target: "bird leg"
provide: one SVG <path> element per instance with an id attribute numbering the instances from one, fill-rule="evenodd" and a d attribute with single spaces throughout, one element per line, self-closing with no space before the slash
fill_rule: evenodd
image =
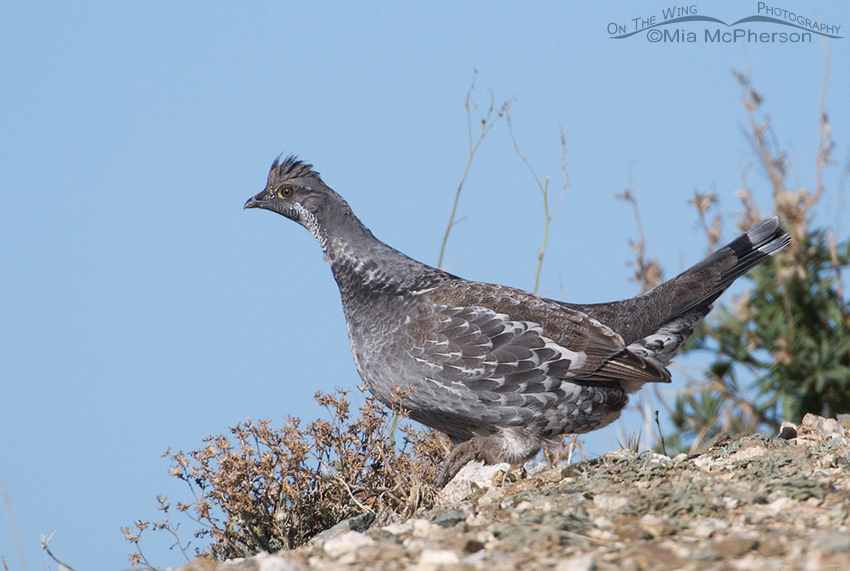
<path id="1" fill-rule="evenodd" d="M 467 463 L 474 460 L 483 462 L 487 465 L 497 464 L 504 461 L 500 453 L 501 443 L 497 434 L 489 436 L 476 436 L 455 446 L 444 463 L 440 473 L 435 481 L 435 485 L 441 488 L 448 484 Z"/>

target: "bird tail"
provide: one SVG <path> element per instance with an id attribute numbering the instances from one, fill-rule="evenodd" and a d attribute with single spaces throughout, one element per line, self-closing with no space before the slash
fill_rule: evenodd
<path id="1" fill-rule="evenodd" d="M 776 217 L 771 217 L 764 220 L 748 231 L 686 271 L 644 295 L 657 298 L 654 302 L 669 304 L 670 310 L 669 318 L 674 318 L 692 311 L 707 308 L 737 279 L 764 260 L 788 245 L 791 237 L 783 231 Z"/>
<path id="2" fill-rule="evenodd" d="M 791 239 L 781 228 L 775 216 L 765 220 L 680 275 L 641 296 L 652 306 L 658 309 L 654 329 L 628 345 L 631 351 L 665 366 L 693 332 L 699 322 L 711 310 L 713 302 L 738 278 L 764 260 L 789 244 Z"/>
<path id="3" fill-rule="evenodd" d="M 644 345 L 655 346 L 659 340 L 656 335 L 666 338 L 673 336 L 663 344 L 668 348 L 660 351 L 660 362 L 667 362 L 675 351 L 693 331 L 697 324 L 711 309 L 712 303 L 737 279 L 768 257 L 790 244 L 790 237 L 782 230 L 776 217 L 771 217 L 764 220 L 751 229 L 689 269 L 670 280 L 646 292 L 628 300 L 593 305 L 571 306 L 606 324 L 619 333 L 628 346 L 640 342 Z"/>

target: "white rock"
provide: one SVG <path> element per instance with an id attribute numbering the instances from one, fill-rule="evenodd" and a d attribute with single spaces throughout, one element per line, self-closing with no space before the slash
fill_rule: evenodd
<path id="1" fill-rule="evenodd" d="M 527 501 L 521 501 L 515 508 L 516 512 L 520 514 L 522 514 L 529 510 L 529 509 L 533 507 L 533 503 L 532 505 L 531 502 Z"/>
<path id="2" fill-rule="evenodd" d="M 354 531 L 349 531 L 334 537 L 326 541 L 323 547 L 324 551 L 329 555 L 333 557 L 339 557 L 343 555 L 365 546 L 371 545 L 375 542 L 370 536 Z"/>
<path id="3" fill-rule="evenodd" d="M 625 506 L 628 502 L 628 497 L 624 496 L 605 494 L 598 494 L 594 496 L 593 501 L 596 507 L 604 511 L 610 512 L 614 512 Z"/>
<path id="4" fill-rule="evenodd" d="M 669 522 L 653 514 L 647 514 L 640 519 L 639 524 L 642 529 L 654 537 L 659 537 L 673 534 L 674 529 Z"/>
<path id="5" fill-rule="evenodd" d="M 595 556 L 591 553 L 560 561 L 554 567 L 555 571 L 592 571 L 596 569 Z"/>
<path id="6" fill-rule="evenodd" d="M 710 471 L 712 466 L 716 465 L 716 461 L 708 454 L 704 454 L 693 459 L 692 462 L 696 467 L 706 471 Z"/>
<path id="7" fill-rule="evenodd" d="M 451 565 L 459 563 L 460 559 L 456 553 L 450 550 L 432 549 L 424 549 L 421 553 L 419 563 L 423 565 Z"/>
<path id="8" fill-rule="evenodd" d="M 276 555 L 271 555 L 259 561 L 259 571 L 298 571 L 303 568 L 286 558 Z"/>
<path id="9" fill-rule="evenodd" d="M 740 503 L 740 499 L 724 496 L 721 500 L 724 507 L 731 510 L 737 507 Z"/>
<path id="10" fill-rule="evenodd" d="M 547 462 L 532 459 L 527 462 L 524 466 L 527 475 L 530 476 L 534 475 L 545 470 L 549 467 Z"/>
<path id="11" fill-rule="evenodd" d="M 607 541 L 612 540 L 616 538 L 615 534 L 609 530 L 602 529 L 596 528 L 592 528 L 586 531 L 588 536 L 595 539 Z"/>
<path id="12" fill-rule="evenodd" d="M 478 505 L 481 507 L 491 504 L 499 503 L 506 494 L 505 488 L 497 486 L 489 486 L 485 494 L 478 499 Z"/>
<path id="13" fill-rule="evenodd" d="M 797 502 L 790 498 L 786 497 L 780 497 L 766 506 L 766 510 L 773 516 L 775 517 L 784 512 L 787 513 L 793 513 L 792 509 L 796 506 Z"/>
<path id="14" fill-rule="evenodd" d="M 485 560 L 487 556 L 487 551 L 483 549 L 471 554 L 464 558 L 461 562 L 466 565 L 473 565 L 477 563 L 481 562 Z"/>
<path id="15" fill-rule="evenodd" d="M 844 436 L 845 432 L 844 428 L 834 419 L 825 419 L 820 425 L 817 430 L 818 434 L 828 439 L 834 436 Z"/>
<path id="16" fill-rule="evenodd" d="M 499 472 L 507 473 L 511 469 L 511 465 L 507 463 L 503 463 L 485 466 L 482 462 L 470 462 L 455 476 L 454 480 L 464 480 L 478 483 L 488 485 L 492 482 L 493 477 Z"/>
<path id="17" fill-rule="evenodd" d="M 412 531 L 412 525 L 408 522 L 403 525 L 398 523 L 392 523 L 388 525 L 381 528 L 383 530 L 394 535 L 398 535 L 407 531 Z"/>
<path id="18" fill-rule="evenodd" d="M 714 533 L 726 529 L 727 525 L 724 521 L 718 518 L 706 518 L 694 526 L 691 531 L 696 536 L 704 539 L 711 537 Z"/>
<path id="19" fill-rule="evenodd" d="M 504 463 L 486 466 L 481 462 L 468 462 L 457 474 L 440 492 L 436 504 L 441 505 L 456 502 L 461 500 L 477 489 L 491 487 L 493 486 L 492 478 L 499 472 L 507 473 L 511 468 L 510 464 Z"/>
<path id="20" fill-rule="evenodd" d="M 415 519 L 412 523 L 413 537 L 425 537 L 428 535 L 432 525 L 428 520 L 422 519 Z"/>

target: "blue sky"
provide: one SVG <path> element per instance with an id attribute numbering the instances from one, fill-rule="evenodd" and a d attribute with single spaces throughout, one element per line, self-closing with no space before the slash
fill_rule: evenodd
<path id="1" fill-rule="evenodd" d="M 596 302 L 632 296 L 629 239 L 636 236 L 631 208 L 613 197 L 633 181 L 649 246 L 671 276 L 702 257 L 705 245 L 688 202 L 694 188 L 717 191 L 725 214 L 740 209 L 735 194 L 750 158 L 739 88 L 729 70 L 749 67 L 779 144 L 791 153 L 792 179 L 811 189 L 825 51 L 818 35 L 809 43 L 705 43 L 706 23 L 683 23 L 666 29 L 697 33 L 697 43 L 650 42 L 645 31 L 623 40 L 609 39 L 608 24 L 661 16 L 668 3 L 610 3 L 592 6 L 547 1 L 524 7 L 504 2 L 312 3 L 137 2 L 133 3 L 5 3 L 0 21 L 0 464 L 28 569 L 43 568 L 39 537 L 53 533 L 52 551 L 76 569 L 124 569 L 131 549 L 118 528 L 157 516 L 155 495 L 188 502 L 190 492 L 166 473 L 165 449 L 190 450 L 246 418 L 317 417 L 313 392 L 357 385 L 336 286 L 318 246 L 305 230 L 272 213 L 241 210 L 245 200 L 263 188 L 269 166 L 279 153 L 293 153 L 312 163 L 379 238 L 423 262 L 434 264 L 469 150 L 464 98 L 477 69 L 474 97 L 480 106 L 516 97 L 511 113 L 515 137 L 538 174 L 562 185 L 560 133 L 565 135 L 571 186 L 553 221 L 539 291 L 565 301 Z M 532 289 L 543 224 L 539 190 L 514 150 L 503 121 L 488 133 L 467 179 L 445 261 L 454 273 L 468 278 Z M 850 130 L 850 38 L 827 39 L 832 69 L 826 98 L 839 164 L 826 172 L 827 192 L 815 216 L 844 240 L 850 220 L 842 193 Z M 840 27 L 839 35 L 850 33 L 850 6 L 807 2 L 780 6 Z M 757 3 L 696 3 L 696 11 L 730 23 L 757 13 Z M 631 415 L 625 424 L 586 438 L 586 449 L 595 455 L 617 448 L 617 430 L 640 431 L 640 420 Z M 182 563 L 166 538 L 151 534 L 145 546 L 148 558 L 159 567 Z M 11 569 L 21 569 L 13 528 L 5 514 L 0 520 L 0 553 Z M 764 210 L 771 206 L 767 182 L 755 168 L 748 180 Z M 752 31 L 795 31 L 779 24 L 752 23 Z M 685 386 L 680 374 L 671 390 Z"/>

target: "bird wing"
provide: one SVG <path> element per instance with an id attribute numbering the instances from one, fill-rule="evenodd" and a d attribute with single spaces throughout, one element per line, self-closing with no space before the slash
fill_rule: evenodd
<path id="1" fill-rule="evenodd" d="M 561 384 L 565 382 L 580 383 L 584 381 L 642 383 L 670 381 L 669 371 L 629 351 L 621 337 L 609 327 L 581 312 L 567 308 L 523 291 L 496 285 L 457 282 L 444 285 L 428 293 L 419 306 L 420 314 L 407 325 L 407 332 L 412 338 L 413 356 L 424 371 L 426 380 L 460 392 L 465 388 L 474 392 L 479 400 L 493 399 L 493 404 L 543 409 L 558 400 Z"/>

